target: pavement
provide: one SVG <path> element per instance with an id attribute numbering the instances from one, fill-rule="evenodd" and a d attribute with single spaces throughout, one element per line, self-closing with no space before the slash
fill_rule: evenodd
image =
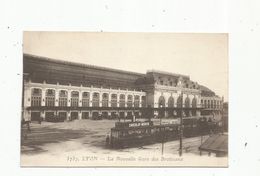
<path id="1" fill-rule="evenodd" d="M 221 157 L 209 156 L 206 154 L 200 155 L 198 148 L 208 137 L 208 136 L 189 138 L 183 139 L 183 157 L 178 156 L 179 141 L 172 141 L 164 143 L 163 145 L 160 143 L 138 147 L 121 149 L 118 150 L 106 148 L 105 143 L 106 135 L 114 125 L 115 120 L 87 120 L 79 120 L 57 123 L 42 122 L 42 124 L 35 123 L 31 123 L 31 132 L 28 132 L 25 127 L 21 129 L 21 166 L 38 167 L 53 167 L 68 166 L 77 167 L 100 166 L 160 166 L 164 167 L 171 166 L 191 166 L 226 167 L 228 162 L 228 157 Z"/>

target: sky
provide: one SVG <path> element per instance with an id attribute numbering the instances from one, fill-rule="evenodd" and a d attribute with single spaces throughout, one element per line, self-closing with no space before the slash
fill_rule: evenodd
<path id="1" fill-rule="evenodd" d="M 81 63 L 112 68 L 142 73 L 146 73 L 147 70 L 153 69 L 175 73 L 189 75 L 191 79 L 211 89 L 219 96 L 224 96 L 225 101 L 228 101 L 228 35 L 223 33 L 119 33 L 97 32 L 38 32 L 26 31 L 23 37 L 23 51 L 24 53 L 47 57 L 55 59 Z"/>

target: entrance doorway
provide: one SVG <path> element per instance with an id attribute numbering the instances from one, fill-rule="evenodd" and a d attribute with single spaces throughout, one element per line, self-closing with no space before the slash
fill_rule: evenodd
<path id="1" fill-rule="evenodd" d="M 108 112 L 102 112 L 102 118 L 108 119 Z"/>
<path id="2" fill-rule="evenodd" d="M 125 113 L 124 112 L 120 112 L 119 115 L 120 119 L 123 119 L 125 117 Z"/>
<path id="3" fill-rule="evenodd" d="M 134 112 L 135 118 L 139 118 L 140 117 L 139 112 Z"/>
<path id="4" fill-rule="evenodd" d="M 82 112 L 82 119 L 89 119 L 89 112 Z"/>
<path id="5" fill-rule="evenodd" d="M 65 121 L 67 118 L 67 112 L 60 112 L 59 111 L 58 116 L 61 121 Z"/>
<path id="6" fill-rule="evenodd" d="M 39 121 L 41 117 L 40 116 L 40 112 L 31 112 L 31 121 Z"/>
<path id="7" fill-rule="evenodd" d="M 111 118 L 114 119 L 118 117 L 116 112 L 111 112 Z"/>
<path id="8" fill-rule="evenodd" d="M 71 112 L 71 120 L 79 119 L 78 118 L 78 112 Z"/>
<path id="9" fill-rule="evenodd" d="M 99 113 L 97 112 L 92 112 L 92 119 L 94 120 L 98 120 L 99 118 Z"/>
<path id="10" fill-rule="evenodd" d="M 133 117 L 132 112 L 127 112 L 127 117 L 125 118 L 129 119 L 132 119 Z"/>
<path id="11" fill-rule="evenodd" d="M 55 116 L 54 112 L 45 112 L 45 120 L 51 122 L 53 122 L 55 117 Z"/>

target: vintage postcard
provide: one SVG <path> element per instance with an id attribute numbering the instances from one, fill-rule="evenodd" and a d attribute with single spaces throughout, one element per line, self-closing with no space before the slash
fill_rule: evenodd
<path id="1" fill-rule="evenodd" d="M 28 167 L 228 167 L 228 34 L 222 33 L 125 33 L 93 32 L 32 32 L 23 33 L 23 79 L 21 125 L 21 167 Z"/>

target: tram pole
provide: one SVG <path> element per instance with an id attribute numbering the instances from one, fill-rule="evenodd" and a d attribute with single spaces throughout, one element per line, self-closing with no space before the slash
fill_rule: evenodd
<path id="1" fill-rule="evenodd" d="M 180 115 L 180 140 L 179 138 L 180 142 L 179 151 L 179 155 L 181 158 L 182 154 L 182 150 L 183 146 L 182 147 L 183 132 L 183 116 L 182 118 L 183 114 L 183 93 L 181 90 L 181 103 L 180 112 L 181 110 Z"/>
<path id="2" fill-rule="evenodd" d="M 161 155 L 163 155 L 164 151 L 164 136 L 161 126 L 160 128 L 161 138 L 162 142 Z M 163 114 L 162 116 L 163 112 L 163 105 L 160 105 L 160 125 L 162 125 L 162 120 Z"/>

